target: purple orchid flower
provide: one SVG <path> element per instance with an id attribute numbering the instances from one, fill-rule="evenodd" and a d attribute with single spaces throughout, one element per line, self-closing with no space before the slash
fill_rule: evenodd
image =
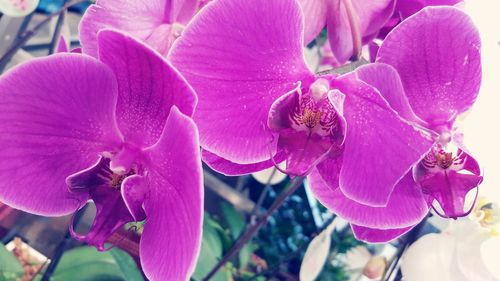
<path id="1" fill-rule="evenodd" d="M 90 199 L 94 201 L 97 211 L 93 224 L 86 235 L 74 233 L 75 238 L 103 250 L 106 239 L 127 222 L 146 220 L 140 244 L 141 263 L 146 276 L 151 280 L 187 280 L 194 269 L 200 246 L 203 209 L 203 194 L 199 146 L 197 129 L 189 116 L 193 113 L 196 97 L 192 89 L 177 71 L 158 54 L 133 38 L 111 30 L 103 30 L 98 34 L 99 60 L 80 54 L 62 53 L 30 61 L 3 75 L 0 81 L 0 200 L 16 208 L 39 215 L 60 216 L 75 212 Z"/>
<path id="2" fill-rule="evenodd" d="M 198 10 L 200 5 L 200 0 L 140 0 L 128 1 L 126 4 L 119 0 L 98 0 L 96 3 L 90 6 L 84 15 L 80 23 L 80 38 L 83 49 L 83 53 L 96 57 L 98 53 L 97 46 L 97 35 L 100 30 L 106 28 L 112 28 L 126 32 L 142 40 L 165 56 L 174 41 L 181 34 L 185 24 L 190 20 Z"/>
<path id="3" fill-rule="evenodd" d="M 371 1 L 361 0 L 298 0 L 303 9 L 305 24 L 305 43 L 307 44 L 317 37 L 322 29 L 327 26 L 328 37 L 334 57 L 332 58 L 334 66 L 338 66 L 345 63 L 353 57 L 360 54 L 362 45 L 369 43 L 377 36 L 379 31 L 393 15 L 396 2 L 396 0 L 375 0 Z"/>
<path id="4" fill-rule="evenodd" d="M 354 199 L 367 204 L 385 206 L 395 184 L 428 152 L 435 142 L 431 136 L 402 119 L 381 96 L 378 90 L 353 76 L 315 75 L 306 66 L 303 53 L 303 21 L 300 6 L 295 1 L 283 0 L 258 0 L 252 1 L 220 0 L 209 3 L 187 27 L 182 35 L 173 45 L 169 58 L 191 84 L 198 94 L 199 102 L 194 118 L 199 128 L 204 161 L 212 168 L 227 175 L 245 174 L 271 167 L 276 163 L 286 160 L 286 172 L 291 175 L 306 175 L 318 164 L 332 159 L 339 167 L 325 167 L 325 173 L 340 177 L 343 191 Z"/>
<path id="5" fill-rule="evenodd" d="M 387 242 L 407 232 L 425 217 L 432 202 L 436 201 L 444 212 L 443 216 L 453 218 L 467 215 L 469 211 L 464 211 L 464 204 L 466 193 L 478 186 L 482 180 L 478 163 L 464 148 L 460 134 L 456 133 L 453 125 L 456 117 L 470 108 L 476 99 L 481 81 L 480 40 L 478 32 L 468 16 L 455 7 L 428 7 L 401 23 L 387 36 L 380 49 L 375 63 L 361 67 L 353 75 L 377 88 L 390 105 L 402 117 L 434 132 L 439 135 L 438 141 L 431 150 L 422 155 L 422 159 L 395 187 L 386 206 L 378 207 L 362 204 L 352 198 L 342 190 L 342 180 L 327 174 L 321 164 L 311 176 L 311 188 L 321 202 L 334 212 L 351 223 L 352 228 L 357 238 L 369 242 Z M 333 166 L 338 163 L 326 161 L 325 165 Z M 451 150 L 455 145 L 459 148 Z"/>

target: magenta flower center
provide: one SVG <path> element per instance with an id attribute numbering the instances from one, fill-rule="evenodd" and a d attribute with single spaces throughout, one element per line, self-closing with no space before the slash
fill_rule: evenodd
<path id="1" fill-rule="evenodd" d="M 319 79 L 312 84 L 307 94 L 300 94 L 299 102 L 298 102 L 293 110 L 290 114 L 291 127 L 296 130 L 316 134 L 320 136 L 329 136 L 337 131 L 339 125 L 338 115 L 328 98 L 328 91 L 330 90 L 327 81 L 323 79 Z"/>
<path id="2" fill-rule="evenodd" d="M 145 173 L 142 163 L 142 155 L 141 150 L 130 145 L 124 144 L 120 151 L 114 153 L 104 152 L 99 162 L 85 170 L 68 177 L 67 182 L 72 192 L 88 192 L 95 204 L 97 210 L 95 219 L 89 232 L 84 235 L 79 234 L 70 229 L 75 239 L 94 245 L 100 250 L 104 250 L 104 243 L 111 234 L 129 222 L 145 219 L 145 213 L 140 209 L 129 209 L 122 194 L 129 194 L 131 190 L 124 190 L 124 183 L 129 177 L 136 176 L 143 176 Z M 133 197 L 128 200 L 135 200 Z"/>
<path id="3" fill-rule="evenodd" d="M 426 168 L 430 170 L 440 169 L 445 170 L 451 168 L 455 170 L 461 170 L 463 166 L 466 156 L 462 151 L 460 151 L 454 154 L 453 152 L 447 152 L 442 146 L 438 145 L 438 146 L 431 151 L 431 152 L 426 155 L 422 161 L 422 165 Z"/>

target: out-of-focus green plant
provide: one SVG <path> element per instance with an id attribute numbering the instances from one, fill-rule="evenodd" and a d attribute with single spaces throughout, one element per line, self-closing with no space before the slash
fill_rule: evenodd
<path id="1" fill-rule="evenodd" d="M 80 281 L 140 281 L 144 279 L 133 258 L 125 252 L 117 248 L 102 252 L 97 251 L 94 247 L 78 247 L 65 252 L 51 278 L 52 281 L 61 281 L 65 280 Z M 41 280 L 39 276 L 36 280 Z"/>
<path id="2" fill-rule="evenodd" d="M 99 252 L 93 247 L 78 247 L 65 252 L 51 278 L 52 281 L 116 281 L 142 281 L 144 279 L 133 258 L 127 253 L 117 248 L 104 252 Z M 2 245 L 0 248 L 0 281 L 19 281 L 24 274 L 24 270 L 17 258 Z M 41 280 L 43 271 L 33 280 L 37 281 Z"/>
<path id="3" fill-rule="evenodd" d="M 0 245 L 0 281 L 16 281 L 22 276 L 24 272 L 23 268 L 19 262 L 14 255 L 5 248 L 4 245 Z"/>
<path id="4" fill-rule="evenodd" d="M 244 216 L 231 205 L 223 201 L 220 206 L 221 212 L 221 217 L 210 216 L 207 212 L 205 215 L 203 229 L 203 237 L 200 257 L 195 271 L 191 280 L 198 281 L 202 280 L 232 246 L 244 230 L 246 226 L 246 221 Z M 225 265 L 211 280 L 221 281 L 246 280 L 254 275 L 251 269 L 253 252 L 257 249 L 257 244 L 250 242 L 239 253 L 238 257 Z"/>
<path id="5" fill-rule="evenodd" d="M 211 280 L 218 281 L 256 281 L 279 280 L 272 277 L 282 273 L 297 276 L 303 256 L 312 235 L 316 233 L 318 229 L 314 222 L 308 202 L 305 198 L 305 192 L 301 189 L 298 193 L 287 199 L 281 208 L 270 217 L 267 224 L 262 228 L 257 236 L 240 251 L 239 255 L 225 265 Z M 219 215 L 211 215 L 205 212 L 201 253 L 192 281 L 201 281 L 226 253 L 245 229 L 247 224 L 247 219 L 230 204 L 221 202 Z M 333 263 L 331 261 L 337 253 L 343 253 L 360 244 L 347 229 L 339 233 L 334 231 L 332 235 L 332 245 L 330 250 L 331 256 L 317 280 L 346 280 L 348 275 L 341 261 Z M 283 186 L 274 186 L 263 203 L 263 208 L 267 208 L 273 201 Z M 326 208 L 319 210 L 326 212 Z"/>

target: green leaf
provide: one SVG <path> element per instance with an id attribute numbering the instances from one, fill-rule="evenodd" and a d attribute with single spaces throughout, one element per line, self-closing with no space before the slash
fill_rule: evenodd
<path id="1" fill-rule="evenodd" d="M 237 239 L 240 235 L 244 229 L 246 224 L 245 219 L 246 218 L 231 205 L 225 202 L 222 202 L 221 205 L 222 212 L 224 216 L 225 221 L 231 232 L 233 239 Z"/>
<path id="2" fill-rule="evenodd" d="M 99 280 L 116 281 L 144 280 L 133 259 L 125 252 L 119 249 L 115 248 L 105 252 L 99 252 L 93 247 L 78 247 L 65 252 L 52 276 L 51 281 L 62 281 L 66 280 L 79 281 L 95 281 Z"/>
<path id="3" fill-rule="evenodd" d="M 220 233 L 217 228 L 221 228 L 222 232 L 223 232 L 222 228 L 213 220 L 212 220 L 208 214 L 205 214 L 203 226 L 203 237 L 202 244 L 205 244 L 207 248 L 211 253 L 214 256 L 218 258 L 222 257 L 223 251 L 222 243 Z"/>
<path id="4" fill-rule="evenodd" d="M 203 235 L 200 255 L 197 264 L 195 271 L 192 277 L 193 280 L 198 281 L 202 280 L 217 263 L 222 256 L 223 252 L 221 237 L 223 234 L 223 230 L 206 212 L 205 214 L 203 228 Z M 216 281 L 228 281 L 222 268 L 211 280 Z"/>
<path id="5" fill-rule="evenodd" d="M 193 280 L 197 281 L 201 281 L 210 271 L 217 263 L 219 259 L 213 255 L 213 253 L 207 248 L 206 244 L 202 243 L 201 252 L 197 264 L 195 271 L 192 277 Z M 214 281 L 228 281 L 227 272 L 223 267 L 209 280 Z"/>
<path id="6" fill-rule="evenodd" d="M 248 243 L 240 250 L 239 255 L 239 268 L 241 269 L 245 268 L 248 264 L 250 260 L 250 258 L 254 251 L 258 249 L 258 245 L 254 243 Z"/>
<path id="7" fill-rule="evenodd" d="M 12 281 L 16 280 L 24 274 L 23 268 L 15 256 L 5 248 L 3 244 L 0 247 L 0 280 L 5 281 Z"/>
<path id="8" fill-rule="evenodd" d="M 144 279 L 135 261 L 129 254 L 118 248 L 114 248 L 109 251 L 113 257 L 116 261 L 122 272 L 124 276 L 126 281 L 135 281 L 144 280 Z"/>

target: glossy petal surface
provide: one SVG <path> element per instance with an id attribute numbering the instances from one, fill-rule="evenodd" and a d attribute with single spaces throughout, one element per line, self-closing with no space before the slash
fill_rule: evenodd
<path id="1" fill-rule="evenodd" d="M 374 88 L 360 81 L 350 75 L 337 80 L 340 91 L 346 94 L 344 106 L 344 114 L 347 124 L 347 132 L 345 140 L 344 158 L 340 175 L 340 188 L 347 197 L 360 203 L 373 206 L 385 206 L 395 185 L 430 149 L 434 142 L 427 134 L 411 125 L 399 117 L 396 112 L 391 109 L 387 103 Z"/>
<path id="2" fill-rule="evenodd" d="M 146 147 L 154 144 L 158 139 L 162 131 L 171 107 L 175 104 L 184 114 L 192 115 L 196 102 L 196 97 L 194 92 L 181 75 L 163 58 L 147 46 L 131 37 L 112 30 L 104 30 L 99 33 L 99 59 L 110 67 L 115 74 L 118 85 L 118 101 L 116 111 L 117 123 L 126 141 L 141 147 Z"/>
<path id="3" fill-rule="evenodd" d="M 273 160 L 268 160 L 261 162 L 250 164 L 238 164 L 231 162 L 208 151 L 202 150 L 202 156 L 203 160 L 209 167 L 218 172 L 228 176 L 234 176 L 248 174 L 264 170 L 268 168 L 273 167 L 275 163 L 277 164 L 282 162 L 285 158 L 285 155 L 281 152 L 277 153 Z"/>
<path id="4" fill-rule="evenodd" d="M 420 181 L 420 185 L 424 193 L 428 194 L 433 198 L 437 200 L 443 211 L 445 216 L 452 218 L 462 217 L 469 210 L 464 210 L 465 206 L 465 199 L 468 192 L 478 186 L 482 181 L 482 176 L 471 174 L 464 174 L 451 170 L 438 173 L 432 173 L 427 175 Z"/>
<path id="5" fill-rule="evenodd" d="M 396 7 L 396 11 L 401 18 L 406 18 L 414 14 L 420 10 L 428 6 L 438 6 L 455 5 L 463 0 L 405 0 L 403 1 L 397 1 Z"/>
<path id="6" fill-rule="evenodd" d="M 196 12 L 200 5 L 201 0 L 167 0 L 167 5 L 171 5 L 169 9 L 171 11 L 169 15 L 169 22 L 172 23 L 177 22 L 183 24 L 187 24 Z"/>
<path id="7" fill-rule="evenodd" d="M 401 81 L 397 72 L 394 68 L 389 65 L 380 63 L 372 63 L 361 67 L 356 70 L 356 73 L 359 79 L 376 88 L 382 96 L 397 113 L 403 118 L 409 121 L 424 123 L 415 114 L 410 106 Z"/>
<path id="8" fill-rule="evenodd" d="M 411 230 L 414 226 L 398 229 L 387 229 L 383 230 L 377 229 L 373 229 L 355 225 L 351 225 L 351 228 L 356 239 L 362 241 L 369 243 L 386 243 L 395 239 Z"/>
<path id="9" fill-rule="evenodd" d="M 146 150 L 151 160 L 150 172 L 148 176 L 149 182 L 149 193 L 144 202 L 144 206 L 147 219 L 141 239 L 140 252 L 142 265 L 147 277 L 152 280 L 188 280 L 194 269 L 200 248 L 203 213 L 203 195 L 202 172 L 197 130 L 192 120 L 178 111 L 177 107 L 173 107 L 167 121 L 162 135 L 158 143 Z"/>
<path id="10" fill-rule="evenodd" d="M 35 59 L 18 67 L 0 77 L 0 167 L 0 200 L 16 208 L 41 215 L 64 215 L 75 211 L 88 197 L 84 194 L 70 194 L 65 181 L 66 177 L 94 165 L 99 158 L 99 153 L 111 149 L 121 141 L 115 123 L 114 110 L 116 102 L 117 88 L 113 74 L 108 68 L 92 58 L 74 54 L 58 54 L 44 58 Z"/>
<path id="11" fill-rule="evenodd" d="M 333 52 L 340 64 L 344 63 L 354 56 L 356 51 L 360 51 L 361 43 L 369 40 L 364 40 L 365 37 L 372 38 L 378 31 L 388 20 L 392 15 L 394 8 L 394 0 L 376 0 L 372 1 L 356 0 L 332 0 L 328 10 L 327 23 L 328 38 Z M 349 13 L 352 13 L 352 20 L 350 20 Z"/>
<path id="12" fill-rule="evenodd" d="M 378 52 L 377 61 L 391 65 L 398 71 L 410 104 L 417 116 L 432 124 L 438 124 L 449 121 L 459 114 L 467 110 L 474 102 L 477 96 L 481 80 L 480 41 L 479 34 L 471 20 L 465 13 L 454 7 L 427 7 L 398 25 L 387 37 Z"/>
<path id="13" fill-rule="evenodd" d="M 321 31 L 326 24 L 326 19 L 328 8 L 328 0 L 298 0 L 303 12 L 304 18 L 304 43 L 307 44 L 313 40 L 318 36 Z"/>
<path id="14" fill-rule="evenodd" d="M 280 96 L 295 88 L 295 83 L 300 80 L 311 78 L 312 74 L 308 71 L 303 58 L 303 32 L 301 10 L 296 1 L 280 0 L 258 0 L 252 1 L 225 0 L 211 2 L 204 8 L 184 31 L 182 36 L 175 43 L 168 57 L 187 79 L 198 94 L 199 102 L 194 118 L 199 128 L 202 147 L 234 163 L 249 164 L 268 160 L 271 154 L 276 154 L 275 139 L 270 131 L 266 128 L 268 113 L 272 103 Z"/>
<path id="15" fill-rule="evenodd" d="M 125 6 L 121 0 L 100 0 L 88 8 L 83 17 L 79 25 L 80 37 L 84 53 L 92 56 L 97 57 L 98 51 L 97 35 L 100 30 L 107 28 L 114 28 L 128 33 L 142 40 L 147 40 L 152 34 L 157 27 L 166 22 L 168 7 L 166 2 L 171 2 L 168 0 L 141 0 L 129 1 Z M 164 45 L 152 46 L 156 49 L 165 49 Z M 168 44 L 167 39 L 162 44 Z"/>
<path id="16" fill-rule="evenodd" d="M 415 225 L 423 219 L 428 212 L 429 208 L 422 192 L 413 180 L 411 173 L 407 174 L 395 187 L 386 206 L 382 207 L 370 207 L 349 199 L 345 196 L 339 188 L 327 184 L 322 175 L 327 174 L 328 170 L 321 170 L 321 174 L 317 171 L 312 173 L 309 178 L 311 182 L 311 189 L 320 202 L 339 216 L 353 224 L 372 228 L 385 229 L 403 228 Z"/>

